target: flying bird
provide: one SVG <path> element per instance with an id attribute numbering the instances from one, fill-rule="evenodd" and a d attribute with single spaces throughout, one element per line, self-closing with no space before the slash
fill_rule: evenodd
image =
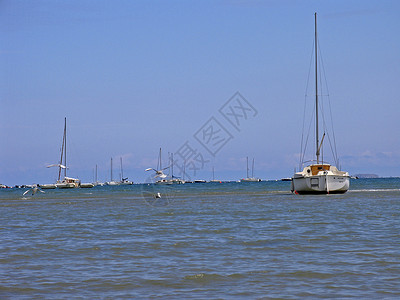
<path id="1" fill-rule="evenodd" d="M 29 189 L 22 194 L 25 195 L 30 192 L 31 192 L 31 194 L 32 196 L 36 194 L 38 191 L 42 193 L 46 193 L 40 189 L 36 186 L 34 187 L 30 189 Z"/>
<path id="2" fill-rule="evenodd" d="M 168 176 L 164 174 L 163 171 L 169 168 L 169 166 L 160 170 L 157 170 L 153 168 L 148 168 L 144 171 L 151 171 L 151 170 L 155 171 L 156 174 L 154 178 L 155 178 L 159 177 L 163 179 L 167 177 Z"/>
<path id="3" fill-rule="evenodd" d="M 48 165 L 47 168 L 54 167 L 58 167 L 64 169 L 69 169 L 67 167 L 61 164 L 50 164 L 52 165 Z"/>

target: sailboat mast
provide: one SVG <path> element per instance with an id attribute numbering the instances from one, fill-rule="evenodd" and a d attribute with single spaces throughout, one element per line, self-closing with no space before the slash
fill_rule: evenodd
<path id="1" fill-rule="evenodd" d="M 121 171 L 121 180 L 122 182 L 124 177 L 123 174 L 122 159 L 122 158 L 123 157 L 120 157 L 120 161 Z"/>
<path id="2" fill-rule="evenodd" d="M 111 167 L 110 174 L 111 176 L 110 180 L 112 183 L 113 179 L 113 171 L 112 160 L 112 156 L 111 158 Z"/>
<path id="3" fill-rule="evenodd" d="M 161 157 L 161 149 L 160 147 L 159 154 L 159 160 L 158 164 L 159 166 L 159 170 L 163 169 L 162 168 Z"/>
<path id="4" fill-rule="evenodd" d="M 185 174 L 186 164 L 186 160 L 184 160 L 183 173 L 182 178 L 183 176 L 183 180 L 185 180 Z"/>
<path id="5" fill-rule="evenodd" d="M 254 178 L 254 159 L 253 157 L 252 166 L 252 178 Z"/>
<path id="6" fill-rule="evenodd" d="M 248 157 L 246 157 L 247 163 L 246 174 L 246 178 L 249 178 L 248 171 L 249 171 L 248 162 Z"/>
<path id="7" fill-rule="evenodd" d="M 174 178 L 173 171 L 174 161 L 173 157 L 173 153 L 171 153 L 171 172 L 172 180 Z"/>
<path id="8" fill-rule="evenodd" d="M 64 133 L 65 139 L 64 148 L 65 146 L 64 157 L 64 162 L 65 166 L 64 171 L 64 177 L 66 177 L 67 165 L 66 155 L 67 149 L 67 142 L 66 125 L 66 116 L 65 118 Z"/>
<path id="9" fill-rule="evenodd" d="M 317 43 L 318 45 L 317 36 L 317 13 L 315 13 L 315 93 L 316 99 L 315 97 L 316 105 L 315 103 L 316 111 L 316 151 L 317 165 L 319 162 L 320 151 L 319 148 L 319 133 L 318 122 L 319 124 L 318 115 L 318 73 L 317 58 L 318 50 Z"/>
<path id="10" fill-rule="evenodd" d="M 64 125 L 63 140 L 62 139 L 61 155 L 59 164 L 59 168 L 58 181 L 60 181 L 62 168 L 61 169 L 61 165 L 63 165 L 63 159 L 64 151 L 65 135 L 65 127 Z M 65 166 L 65 163 L 64 164 Z"/>

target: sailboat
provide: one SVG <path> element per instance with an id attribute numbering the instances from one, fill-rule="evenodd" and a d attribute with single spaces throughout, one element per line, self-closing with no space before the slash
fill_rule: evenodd
<path id="1" fill-rule="evenodd" d="M 212 180 L 210 180 L 211 184 L 212 182 L 217 183 L 221 183 L 221 180 L 216 180 L 215 177 L 214 170 L 214 166 L 212 169 Z"/>
<path id="2" fill-rule="evenodd" d="M 58 179 L 56 185 L 57 188 L 75 188 L 80 186 L 80 180 L 75 178 L 67 177 L 67 155 L 66 157 L 67 151 L 67 130 L 66 132 L 67 124 L 66 119 L 65 117 L 64 127 L 63 138 L 61 150 L 61 154 L 60 163 L 57 165 L 59 169 L 58 175 Z M 62 180 L 61 177 L 62 169 L 64 172 L 64 177 Z"/>
<path id="3" fill-rule="evenodd" d="M 291 191 L 297 194 L 318 194 L 341 193 L 345 193 L 349 188 L 349 176 L 348 172 L 341 171 L 335 166 L 329 164 L 323 161 L 323 156 L 321 160 L 321 155 L 325 133 L 323 135 L 320 142 L 319 139 L 319 113 L 318 106 L 319 102 L 318 93 L 318 63 L 317 56 L 318 52 L 317 31 L 317 15 L 315 12 L 315 146 L 316 144 L 315 154 L 316 158 L 313 163 L 303 168 L 303 170 L 294 174 L 292 178 Z M 304 164 L 302 160 L 300 164 Z"/>
<path id="4" fill-rule="evenodd" d="M 254 176 L 254 159 L 253 157 L 252 166 L 252 175 L 253 176 L 249 177 L 249 170 L 248 161 L 248 157 L 246 157 L 247 163 L 246 173 L 247 177 L 240 180 L 242 182 L 259 182 L 262 180 L 258 178 L 255 178 Z"/>
<path id="5" fill-rule="evenodd" d="M 171 179 L 168 179 L 168 183 L 173 184 L 184 184 L 185 182 L 184 180 L 176 176 L 174 176 L 174 162 L 173 153 L 171 153 L 170 156 L 171 175 Z"/>
<path id="6" fill-rule="evenodd" d="M 123 185 L 132 185 L 133 183 L 133 182 L 128 180 L 128 177 L 124 178 L 123 172 L 122 161 L 122 157 L 120 157 L 120 161 L 121 173 L 121 179 L 120 184 Z"/>
<path id="7" fill-rule="evenodd" d="M 159 154 L 157 168 L 158 169 L 150 168 L 145 169 L 145 171 L 154 171 L 155 173 L 154 179 L 159 178 L 161 179 L 157 180 L 156 181 L 155 183 L 160 184 L 172 184 L 172 183 L 168 181 L 167 176 L 163 171 L 169 168 L 170 168 L 170 166 L 163 168 L 162 167 L 162 160 L 161 156 L 162 150 L 160 147 Z"/>
<path id="8" fill-rule="evenodd" d="M 93 187 L 98 185 L 97 180 L 97 164 L 96 166 L 96 175 L 95 182 L 89 183 L 91 182 L 83 183 L 81 181 L 80 187 L 83 188 L 93 188 Z"/>
<path id="9" fill-rule="evenodd" d="M 106 182 L 105 181 L 105 185 L 113 186 L 120 185 L 120 182 L 116 181 L 113 180 L 113 160 L 111 156 L 110 176 L 110 181 Z"/>

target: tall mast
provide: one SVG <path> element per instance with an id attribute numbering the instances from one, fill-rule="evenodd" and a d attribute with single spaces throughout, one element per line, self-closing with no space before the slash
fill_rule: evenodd
<path id="1" fill-rule="evenodd" d="M 171 165 L 171 172 L 172 180 L 174 178 L 173 171 L 174 161 L 173 157 L 173 153 L 171 153 L 171 163 L 170 161 Z"/>
<path id="2" fill-rule="evenodd" d="M 66 177 L 67 165 L 66 155 L 67 149 L 67 142 L 66 125 L 66 116 L 65 118 L 64 133 L 65 139 L 64 148 L 65 146 L 64 157 L 64 162 L 65 166 L 64 171 L 64 177 Z"/>
<path id="3" fill-rule="evenodd" d="M 185 179 L 185 174 L 186 164 L 186 160 L 184 160 L 183 170 L 183 174 L 182 178 L 183 176 L 183 182 Z"/>
<path id="4" fill-rule="evenodd" d="M 62 168 L 61 169 L 61 165 L 67 166 L 66 165 L 65 161 L 63 165 L 64 146 L 65 142 L 65 137 L 67 136 L 65 136 L 66 120 L 65 121 L 63 136 L 61 151 L 60 163 L 58 164 L 60 164 L 59 168 L 58 181 L 60 181 Z"/>
<path id="5" fill-rule="evenodd" d="M 252 166 L 252 178 L 254 178 L 254 159 L 253 157 Z"/>
<path id="6" fill-rule="evenodd" d="M 320 151 L 319 148 L 319 130 L 318 125 L 319 121 L 318 120 L 318 76 L 317 71 L 318 73 L 317 62 L 317 56 L 318 52 L 317 41 L 317 13 L 315 13 L 315 92 L 316 100 L 315 98 L 316 104 L 316 151 L 317 165 L 319 162 Z"/>
<path id="7" fill-rule="evenodd" d="M 246 176 L 247 174 L 246 178 L 249 178 L 248 171 L 249 170 L 248 165 L 248 157 L 246 157 L 247 163 Z"/>
<path id="8" fill-rule="evenodd" d="M 161 149 L 160 147 L 159 154 L 159 160 L 158 164 L 159 166 L 159 170 L 163 169 L 162 168 L 161 157 Z"/>
<path id="9" fill-rule="evenodd" d="M 112 156 L 111 158 L 111 168 L 110 173 L 111 177 L 110 180 L 112 183 L 113 179 L 113 173 L 112 175 L 113 170 L 112 161 Z"/>
<path id="10" fill-rule="evenodd" d="M 122 159 L 122 157 L 120 157 L 120 161 L 121 171 L 121 181 L 123 181 L 123 177 L 124 179 L 123 174 Z"/>

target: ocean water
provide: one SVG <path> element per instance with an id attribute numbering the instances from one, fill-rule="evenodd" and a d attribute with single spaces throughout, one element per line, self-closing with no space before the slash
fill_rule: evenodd
<path id="1" fill-rule="evenodd" d="M 192 299 L 206 298 L 241 299 L 316 299 L 321 298 L 400 299 L 400 178 L 351 180 L 351 191 L 342 195 L 294 195 L 290 193 L 290 182 L 232 183 L 189 184 L 169 186 L 141 185 L 64 190 L 48 190 L 44 193 L 22 196 L 24 189 L 0 189 L 0 299 L 131 299 L 135 298 Z M 154 197 L 159 192 L 162 198 Z"/>

